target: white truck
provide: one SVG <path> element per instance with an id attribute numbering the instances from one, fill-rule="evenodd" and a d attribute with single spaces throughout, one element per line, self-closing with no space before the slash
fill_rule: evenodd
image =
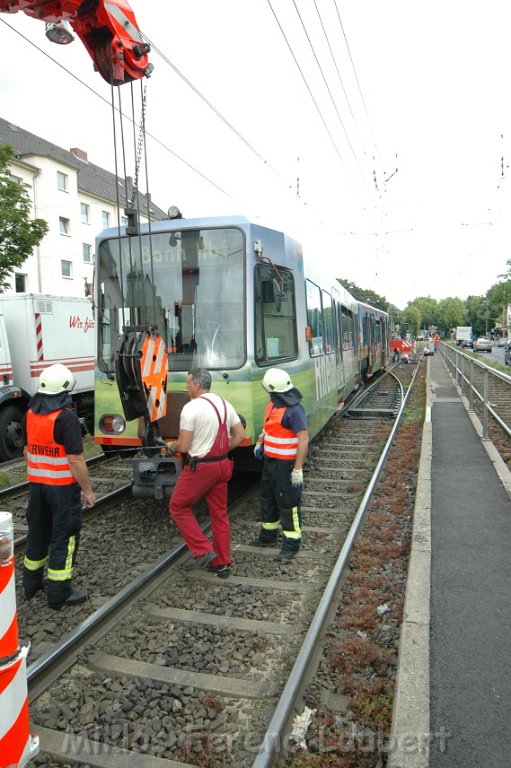
<path id="1" fill-rule="evenodd" d="M 469 326 L 457 326 L 456 329 L 456 345 L 463 347 L 472 347 L 472 336 L 473 338 L 472 328 Z"/>
<path id="2" fill-rule="evenodd" d="M 23 444 L 22 422 L 30 399 L 37 391 L 39 375 L 43 369 L 55 363 L 62 363 L 72 371 L 76 379 L 76 385 L 72 393 L 75 408 L 78 415 L 91 430 L 93 422 L 94 389 L 95 322 L 92 305 L 90 299 L 57 296 L 42 294 L 15 294 L 0 296 L 0 462 L 22 456 Z"/>

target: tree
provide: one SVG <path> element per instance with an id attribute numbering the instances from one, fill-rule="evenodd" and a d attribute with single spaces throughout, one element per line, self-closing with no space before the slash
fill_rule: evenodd
<path id="1" fill-rule="evenodd" d="M 466 303 L 469 324 L 472 328 L 474 334 L 478 336 L 484 336 L 485 334 L 487 322 L 486 323 L 487 301 L 486 296 L 469 296 L 466 300 L 465 305 Z"/>
<path id="2" fill-rule="evenodd" d="M 386 312 L 389 310 L 389 303 L 386 298 L 371 290 L 361 288 L 351 281 L 341 278 L 337 278 L 337 280 L 353 297 L 359 301 L 369 304 L 374 307 Z"/>
<path id="3" fill-rule="evenodd" d="M 511 302 L 511 276 L 507 280 L 502 280 L 490 287 L 486 295 L 488 303 L 488 312 L 490 327 L 494 327 L 496 323 L 506 326 L 507 310 L 507 304 Z"/>
<path id="4" fill-rule="evenodd" d="M 457 297 L 448 297 L 439 301 L 439 324 L 445 332 L 452 328 L 466 324 L 465 323 L 466 313 L 465 302 L 461 299 Z"/>
<path id="5" fill-rule="evenodd" d="M 406 313 L 405 313 L 409 321 L 409 327 L 410 331 L 414 337 L 418 336 L 421 329 L 422 323 L 422 314 L 420 310 L 416 305 L 411 305 L 413 306 L 408 307 Z"/>
<path id="6" fill-rule="evenodd" d="M 437 300 L 429 297 L 418 297 L 408 303 L 404 311 L 407 314 L 411 312 L 411 317 L 407 318 L 408 321 L 415 325 L 418 317 L 422 323 L 422 327 L 427 329 L 439 323 L 439 310 Z M 421 330 L 419 327 L 417 330 Z"/>
<path id="7" fill-rule="evenodd" d="M 39 244 L 47 232 L 49 227 L 46 221 L 42 219 L 30 219 L 31 201 L 28 193 L 29 185 L 13 180 L 8 164 L 14 155 L 12 148 L 7 145 L 0 145 L 0 293 L 10 286 L 8 282 L 14 268 L 20 267 L 32 253 L 34 248 Z"/>

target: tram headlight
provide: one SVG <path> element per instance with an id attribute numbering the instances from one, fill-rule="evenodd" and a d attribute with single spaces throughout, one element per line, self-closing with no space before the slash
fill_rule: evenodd
<path id="1" fill-rule="evenodd" d="M 126 422 L 123 416 L 118 414 L 110 414 L 102 416 L 99 422 L 99 426 L 102 432 L 106 434 L 122 434 L 126 428 Z"/>
<path id="2" fill-rule="evenodd" d="M 183 216 L 178 206 L 173 205 L 169 207 L 168 211 L 168 215 L 170 219 L 179 219 L 183 218 Z"/>

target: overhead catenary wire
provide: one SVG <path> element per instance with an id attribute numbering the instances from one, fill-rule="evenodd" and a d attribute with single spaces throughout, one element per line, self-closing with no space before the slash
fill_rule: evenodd
<path id="1" fill-rule="evenodd" d="M 231 200 L 242 208 L 248 208 L 245 204 L 185 158 L 170 147 L 163 141 L 151 132 L 146 129 L 146 134 L 149 138 L 181 163 L 227 198 Z M 20 31 L 10 24 L 4 19 L 0 17 L 0 21 L 12 31 L 63 71 L 95 96 L 106 104 L 110 108 L 111 102 L 91 86 L 75 74 L 59 61 L 45 51 Z M 265 167 L 273 170 L 268 162 L 255 149 L 255 152 L 261 160 Z M 292 190 L 294 186 L 290 183 L 285 182 L 287 190 Z M 130 116 L 123 112 L 119 114 L 126 119 L 131 120 Z M 249 142 L 242 140 L 245 145 L 250 146 Z M 302 204 L 307 205 L 306 201 L 302 200 Z M 279 178 L 283 178 L 275 170 Z M 313 210 L 310 206 L 308 210 Z"/>
<path id="2" fill-rule="evenodd" d="M 336 144 L 333 136 L 327 124 L 324 116 L 316 100 L 303 71 L 299 63 L 291 45 L 272 5 L 271 0 L 267 0 L 267 2 L 286 44 L 298 70 L 320 118 L 321 122 L 322 122 L 336 154 L 347 176 L 350 177 L 350 174 L 339 150 Z"/>
<path id="3" fill-rule="evenodd" d="M 345 126 L 336 103 L 324 72 L 313 44 L 295 0 L 293 0 L 293 4 L 301 24 L 304 33 L 306 37 L 329 96 L 333 107 L 345 136 L 347 142 L 365 186 L 367 190 L 365 177 Z"/>
<path id="4" fill-rule="evenodd" d="M 355 80 L 361 100 L 374 145 L 376 146 L 376 142 L 373 128 L 366 102 L 362 90 L 349 44 L 341 18 L 337 3 L 337 0 L 333 0 L 336 9 L 338 20 L 344 39 L 350 62 L 352 67 Z"/>
<path id="5" fill-rule="evenodd" d="M 22 33 L 6 21 L 0 18 L 0 21 L 53 63 L 97 97 L 109 107 L 112 103 L 92 87 L 41 48 Z M 215 188 L 227 198 L 242 206 L 241 202 L 230 194 L 212 179 L 170 147 L 150 132 L 146 130 L 146 135 L 148 136 L 166 151 L 174 157 L 209 184 Z M 129 115 L 122 113 L 123 118 L 130 120 Z"/>
<path id="6" fill-rule="evenodd" d="M 144 33 L 143 36 L 144 40 L 151 45 L 151 49 L 157 53 L 162 59 L 183 81 L 206 105 L 239 139 L 251 152 L 281 180 L 287 185 L 287 181 L 268 161 L 240 132 L 206 97 L 179 69 Z"/>
<path id="7" fill-rule="evenodd" d="M 157 53 L 162 56 L 187 84 L 240 139 L 247 148 L 256 155 L 265 168 L 270 170 L 280 178 L 286 185 L 286 191 L 291 191 L 294 187 L 293 183 L 288 183 L 267 161 L 247 139 L 223 116 L 179 70 L 154 46 Z M 147 136 L 184 165 L 227 198 L 232 200 L 243 208 L 248 207 L 230 193 L 209 176 L 203 172 L 190 162 L 149 131 L 147 131 Z M 89 85 L 77 76 L 24 35 L 2 19 L 7 26 L 61 69 L 86 88 L 93 94 L 110 106 L 110 102 Z M 300 202 L 304 207 L 308 205 L 307 201 L 300 194 Z M 349 178 L 350 176 L 339 152 L 339 158 Z M 308 210 L 312 212 L 313 208 L 309 204 Z M 123 113 L 127 120 L 131 118 Z M 154 45 L 151 41 L 147 40 L 150 44 Z"/>

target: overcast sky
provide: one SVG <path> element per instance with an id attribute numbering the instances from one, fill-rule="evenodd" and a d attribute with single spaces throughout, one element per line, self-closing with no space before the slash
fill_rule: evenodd
<path id="1" fill-rule="evenodd" d="M 142 190 L 147 182 L 153 199 L 163 210 L 176 203 L 187 217 L 240 214 L 287 232 L 304 243 L 305 256 L 331 274 L 378 292 L 401 308 L 417 295 L 439 298 L 483 294 L 506 269 L 511 231 L 508 168 L 511 155 L 511 60 L 509 3 L 502 0 L 457 0 L 421 2 L 410 0 L 224 0 L 152 0 L 131 0 L 141 31 L 153 45 L 154 74 L 142 84 L 147 87 L 147 168 L 143 168 Z M 1 116 L 65 148 L 77 146 L 86 151 L 91 162 L 115 171 L 110 88 L 93 69 L 91 60 L 80 40 L 64 48 L 46 42 L 44 24 L 20 14 L 0 14 L 3 66 L 0 80 Z M 131 112 L 131 91 L 128 85 L 119 89 L 124 109 Z M 133 153 L 129 153 L 127 174 L 134 174 Z M 55 58 L 72 76 L 44 55 Z M 134 140 L 128 127 L 126 133 L 131 148 Z"/>

